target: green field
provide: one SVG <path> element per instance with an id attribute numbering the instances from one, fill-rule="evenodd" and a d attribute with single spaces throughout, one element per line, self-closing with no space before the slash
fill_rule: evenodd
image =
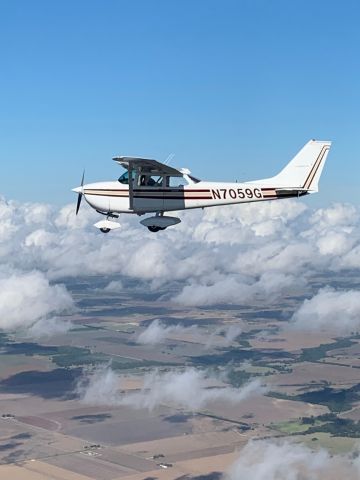
<path id="1" fill-rule="evenodd" d="M 295 437 L 295 441 L 303 443 L 311 448 L 323 448 L 327 450 L 330 454 L 334 455 L 339 454 L 348 454 L 355 449 L 359 442 L 352 438 L 338 437 L 334 437 L 327 433 L 320 432 L 315 434 L 306 434 Z"/>

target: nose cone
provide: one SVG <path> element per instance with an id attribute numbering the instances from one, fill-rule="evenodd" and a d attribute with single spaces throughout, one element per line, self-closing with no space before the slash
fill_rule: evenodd
<path id="1" fill-rule="evenodd" d="M 73 188 L 72 191 L 76 193 L 83 193 L 83 186 L 78 186 L 80 187 Z"/>

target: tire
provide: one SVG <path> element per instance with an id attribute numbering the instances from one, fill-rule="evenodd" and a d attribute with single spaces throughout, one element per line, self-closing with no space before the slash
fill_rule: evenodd
<path id="1" fill-rule="evenodd" d="M 100 231 L 103 233 L 109 233 L 110 231 L 110 229 L 108 228 L 100 228 Z"/>
<path id="2" fill-rule="evenodd" d="M 148 230 L 152 232 L 157 232 L 161 230 L 162 230 L 164 229 L 157 226 L 148 226 Z"/>

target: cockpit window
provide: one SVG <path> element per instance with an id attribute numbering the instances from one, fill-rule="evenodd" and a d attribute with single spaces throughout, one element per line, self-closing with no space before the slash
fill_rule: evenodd
<path id="1" fill-rule="evenodd" d="M 170 176 L 168 177 L 167 178 L 167 187 L 179 187 L 183 186 L 188 185 L 188 182 L 184 177 L 180 176 Z"/>
<path id="2" fill-rule="evenodd" d="M 118 181 L 123 184 L 128 185 L 129 183 L 129 176 L 128 171 L 126 171 L 119 177 Z M 134 172 L 133 170 L 132 175 L 133 181 L 135 178 L 135 170 Z"/>
<path id="3" fill-rule="evenodd" d="M 143 174 L 139 175 L 139 181 L 138 179 L 139 186 L 154 187 L 162 187 L 163 180 L 163 176 L 151 175 L 150 175 Z"/>

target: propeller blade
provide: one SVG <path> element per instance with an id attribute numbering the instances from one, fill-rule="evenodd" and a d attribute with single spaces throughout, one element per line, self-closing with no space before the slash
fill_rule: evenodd
<path id="1" fill-rule="evenodd" d="M 76 215 L 78 215 L 79 209 L 81 204 L 83 192 L 83 190 L 81 187 L 81 190 L 78 195 L 76 210 Z M 81 182 L 81 186 L 82 188 L 84 184 L 84 180 L 85 170 L 83 170 L 83 172 Z"/>
<path id="2" fill-rule="evenodd" d="M 79 193 L 78 196 L 77 204 L 76 209 L 76 215 L 78 214 L 81 203 L 82 197 L 82 193 Z"/>

